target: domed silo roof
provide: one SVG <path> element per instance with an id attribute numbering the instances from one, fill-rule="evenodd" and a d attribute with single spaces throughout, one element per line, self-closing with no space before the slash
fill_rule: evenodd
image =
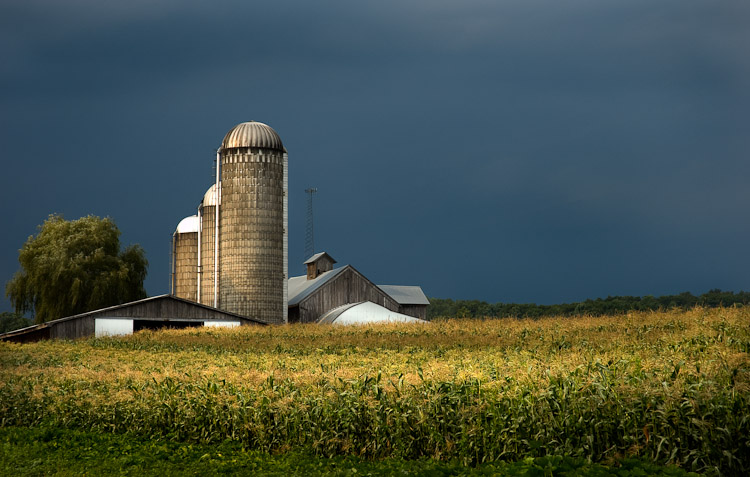
<path id="1" fill-rule="evenodd" d="M 278 134 L 269 126 L 263 123 L 254 121 L 239 123 L 227 133 L 224 138 L 221 145 L 221 149 L 253 147 L 286 151 Z"/>
<path id="2" fill-rule="evenodd" d="M 185 218 L 180 221 L 175 232 L 179 234 L 188 233 L 193 233 L 198 232 L 199 228 L 199 221 L 197 215 L 193 215 Z"/>
<path id="3" fill-rule="evenodd" d="M 202 206 L 215 206 L 216 197 L 215 190 L 215 184 L 212 184 L 205 194 L 203 199 L 201 203 Z M 221 205 L 221 186 L 220 184 L 218 198 L 219 205 Z"/>

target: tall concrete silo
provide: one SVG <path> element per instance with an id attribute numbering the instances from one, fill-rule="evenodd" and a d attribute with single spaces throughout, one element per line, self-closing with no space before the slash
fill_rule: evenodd
<path id="1" fill-rule="evenodd" d="M 221 200 L 219 207 L 219 265 L 218 308 L 271 323 L 285 323 L 287 319 L 286 287 L 287 281 L 287 213 L 287 174 L 288 156 L 279 136 L 270 126 L 259 122 L 252 121 L 239 124 L 226 133 L 218 152 L 220 164 Z"/>
<path id="2" fill-rule="evenodd" d="M 197 216 L 191 216 L 183 219 L 178 225 L 173 235 L 172 242 L 172 295 L 190 300 L 197 301 L 198 287 L 198 233 L 200 224 Z"/>
<path id="3" fill-rule="evenodd" d="M 218 268 L 215 261 L 216 209 L 216 203 L 221 204 L 221 184 L 217 191 L 216 184 L 213 184 L 205 194 L 199 208 L 199 217 L 201 221 L 200 236 L 200 272 L 199 276 L 200 284 L 200 291 L 199 302 L 211 306 L 217 306 L 218 298 L 218 293 L 215 285 L 218 285 Z M 216 282 L 214 279 L 215 273 L 217 277 Z"/>

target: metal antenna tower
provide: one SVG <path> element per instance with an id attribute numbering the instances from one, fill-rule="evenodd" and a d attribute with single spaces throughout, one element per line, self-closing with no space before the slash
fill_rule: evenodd
<path id="1" fill-rule="evenodd" d="M 313 187 L 304 190 L 307 195 L 307 208 L 306 229 L 305 252 L 305 259 L 309 258 L 315 253 L 314 240 L 314 231 L 313 208 L 313 195 L 317 192 L 317 188 L 311 188 Z"/>

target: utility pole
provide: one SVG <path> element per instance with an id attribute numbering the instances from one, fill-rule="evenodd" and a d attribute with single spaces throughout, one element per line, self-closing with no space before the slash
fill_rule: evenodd
<path id="1" fill-rule="evenodd" d="M 311 188 L 313 187 L 304 190 L 308 196 L 307 201 L 306 235 L 305 246 L 305 260 L 311 257 L 315 253 L 314 238 L 313 202 L 313 195 L 317 192 L 317 188 Z"/>

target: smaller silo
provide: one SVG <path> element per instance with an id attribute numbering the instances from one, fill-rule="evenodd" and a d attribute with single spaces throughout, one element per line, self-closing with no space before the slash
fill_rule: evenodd
<path id="1" fill-rule="evenodd" d="M 173 235 L 172 244 L 172 294 L 178 297 L 197 302 L 198 286 L 198 239 L 199 223 L 198 216 L 194 215 L 183 219 L 178 225 Z"/>
<path id="2" fill-rule="evenodd" d="M 200 259 L 201 271 L 200 275 L 201 289 L 199 302 L 211 306 L 218 306 L 214 299 L 219 296 L 215 291 L 214 285 L 219 282 L 214 280 L 215 272 L 219 271 L 215 267 L 216 202 L 221 206 L 221 183 L 219 183 L 219 190 L 217 194 L 215 184 L 211 186 L 205 194 L 200 206 L 199 213 L 201 223 L 200 234 Z"/>

